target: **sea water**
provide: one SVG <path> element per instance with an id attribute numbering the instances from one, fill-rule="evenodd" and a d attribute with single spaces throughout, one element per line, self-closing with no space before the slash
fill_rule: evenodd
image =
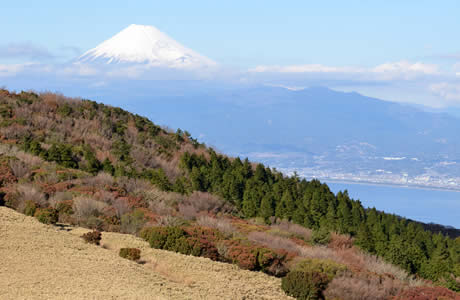
<path id="1" fill-rule="evenodd" d="M 354 199 L 361 201 L 364 207 L 374 207 L 378 210 L 383 211 L 426 223 L 435 223 L 460 229 L 460 192 L 444 190 L 438 190 L 418 188 L 363 184 L 359 183 L 348 183 L 326 182 L 332 191 L 336 193 L 339 191 L 348 190 L 349 196 Z"/>

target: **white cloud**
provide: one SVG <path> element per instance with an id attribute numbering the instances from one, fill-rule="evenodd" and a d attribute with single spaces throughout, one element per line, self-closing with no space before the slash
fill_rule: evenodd
<path id="1" fill-rule="evenodd" d="M 442 83 L 437 83 L 429 85 L 429 90 L 434 94 L 440 96 L 445 99 L 447 100 L 454 101 L 459 101 L 460 99 L 460 83 L 459 83 L 440 82 Z"/>
<path id="2" fill-rule="evenodd" d="M 54 59 L 55 55 L 50 52 L 49 50 L 44 47 L 27 42 L 23 42 L 19 43 L 12 43 L 5 45 L 0 45 L 0 57 L 5 58 L 17 58 L 38 59 Z"/>
<path id="3" fill-rule="evenodd" d="M 34 66 L 37 64 L 31 63 L 26 63 L 24 64 L 0 64 L 0 77 L 8 77 L 17 75 L 17 74 L 22 72 L 26 69 Z"/>
<path id="4" fill-rule="evenodd" d="M 249 72 L 256 73 L 272 72 L 277 73 L 359 73 L 365 71 L 364 69 L 355 68 L 351 67 L 334 67 L 326 66 L 319 64 L 308 64 L 304 65 L 279 66 L 258 66 L 249 70 Z"/>
<path id="5" fill-rule="evenodd" d="M 428 64 L 420 62 L 412 63 L 405 61 L 401 61 L 397 62 L 391 62 L 382 64 L 372 68 L 352 67 L 343 67 L 327 66 L 319 64 L 296 65 L 284 66 L 258 66 L 248 70 L 251 73 L 314 73 L 339 74 L 362 75 L 367 77 L 371 75 L 373 80 L 393 80 L 397 79 L 404 80 L 411 80 L 422 76 L 437 75 L 441 74 L 438 66 L 433 64 Z"/>
<path id="6" fill-rule="evenodd" d="M 438 65 L 421 63 L 422 62 L 411 63 L 407 61 L 398 61 L 400 62 L 387 63 L 379 65 L 372 69 L 371 72 L 383 75 L 383 79 L 391 80 L 394 79 L 403 79 L 407 80 L 414 79 L 417 77 L 425 75 L 439 75 L 440 73 Z"/>
<path id="7" fill-rule="evenodd" d="M 93 76 L 98 74 L 99 72 L 98 70 L 90 66 L 83 64 L 72 64 L 62 69 L 57 71 L 58 74 L 63 75 L 69 75 L 88 76 Z"/>

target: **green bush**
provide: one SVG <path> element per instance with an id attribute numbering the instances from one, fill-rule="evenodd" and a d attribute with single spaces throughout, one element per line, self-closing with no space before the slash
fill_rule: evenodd
<path id="1" fill-rule="evenodd" d="M 5 206 L 6 204 L 6 202 L 4 198 L 5 198 L 5 194 L 4 192 L 0 192 L 0 206 Z"/>
<path id="2" fill-rule="evenodd" d="M 73 202 L 71 201 L 65 201 L 61 202 L 58 202 L 56 205 L 56 209 L 59 213 L 60 214 L 70 215 L 74 214 L 73 207 L 72 208 Z"/>
<path id="3" fill-rule="evenodd" d="M 129 233 L 133 234 L 138 232 L 144 225 L 146 222 L 143 210 L 135 209 L 133 212 L 125 214 L 121 217 L 121 228 L 122 232 Z"/>
<path id="4" fill-rule="evenodd" d="M 293 270 L 298 271 L 323 273 L 327 275 L 329 280 L 331 280 L 339 273 L 345 272 L 348 268 L 346 266 L 335 262 L 331 260 L 321 259 L 304 259 L 294 266 Z"/>
<path id="5" fill-rule="evenodd" d="M 301 300 L 308 300 L 325 299 L 323 293 L 329 281 L 328 277 L 326 274 L 318 272 L 294 271 L 290 271 L 286 277 L 282 278 L 282 282 L 281 286 L 284 292 L 288 295 Z"/>
<path id="6" fill-rule="evenodd" d="M 28 200 L 25 205 L 24 214 L 28 216 L 34 216 L 37 208 L 35 203 L 32 201 Z"/>
<path id="7" fill-rule="evenodd" d="M 322 227 L 321 228 L 312 232 L 311 241 L 313 244 L 322 245 L 327 245 L 330 241 L 330 233 L 326 228 Z"/>
<path id="8" fill-rule="evenodd" d="M 140 236 L 147 241 L 148 241 L 151 247 L 157 249 L 164 249 L 169 250 L 175 247 L 176 240 L 184 236 L 185 236 L 185 232 L 181 228 L 177 227 L 153 227 L 144 229 L 140 232 Z"/>
<path id="9" fill-rule="evenodd" d="M 219 238 L 217 231 L 210 229 L 206 229 L 199 227 L 182 228 L 178 226 L 171 226 L 169 227 L 152 227 L 141 230 L 140 237 L 148 241 L 152 248 L 161 249 L 177 252 L 188 255 L 207 257 L 213 260 L 219 260 L 219 254 L 215 245 L 215 241 Z"/>
<path id="10" fill-rule="evenodd" d="M 179 252 L 184 254 L 188 254 L 185 252 L 190 251 L 189 247 L 190 248 L 186 242 L 186 233 L 182 228 L 173 226 L 175 227 L 167 227 L 167 235 L 165 243 L 163 247 L 163 249 L 171 251 Z"/>
<path id="11" fill-rule="evenodd" d="M 104 226 L 104 220 L 101 219 L 95 216 L 89 216 L 85 223 L 86 226 L 85 227 L 95 230 L 102 230 Z"/>
<path id="12" fill-rule="evenodd" d="M 58 211 L 50 207 L 48 208 L 41 209 L 36 209 L 34 216 L 38 219 L 39 222 L 46 224 L 56 224 L 58 220 Z"/>
<path id="13" fill-rule="evenodd" d="M 81 236 L 85 241 L 86 242 L 92 244 L 99 245 L 102 237 L 101 236 L 101 232 L 100 232 L 96 230 L 95 231 L 89 232 L 86 233 Z"/>
<path id="14" fill-rule="evenodd" d="M 141 251 L 139 249 L 135 248 L 121 248 L 119 252 L 120 257 L 135 261 L 139 260 Z"/>
<path id="15" fill-rule="evenodd" d="M 285 265 L 285 261 L 287 256 L 287 252 L 281 251 L 276 252 L 271 249 L 265 248 L 258 248 L 257 258 L 258 268 L 263 272 L 273 276 L 280 277 L 284 276 L 289 271 Z"/>

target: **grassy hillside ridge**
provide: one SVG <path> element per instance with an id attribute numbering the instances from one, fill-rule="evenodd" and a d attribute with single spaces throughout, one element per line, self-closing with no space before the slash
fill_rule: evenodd
<path id="1" fill-rule="evenodd" d="M 295 269 L 302 260 L 309 259 L 316 272 L 337 263 L 346 267 L 349 272 L 330 277 L 325 293 L 332 297 L 353 286 L 350 295 L 363 292 L 362 299 L 384 299 L 397 294 L 414 285 L 431 285 L 408 274 L 416 274 L 455 290 L 459 290 L 460 274 L 460 239 L 452 239 L 425 231 L 419 224 L 375 210 L 365 210 L 360 202 L 349 198 L 345 191 L 334 195 L 324 183 L 286 176 L 265 166 L 224 156 L 201 144 L 184 131 L 171 132 L 154 124 L 147 119 L 116 108 L 86 100 L 70 99 L 57 94 L 13 93 L 1 90 L 0 97 L 0 205 L 6 205 L 28 215 L 34 215 L 43 223 L 65 222 L 99 230 L 138 234 L 143 228 L 151 231 L 145 237 L 153 247 L 208 257 L 216 260 L 230 262 L 250 270 L 259 270 L 278 276 Z M 395 263 L 401 267 L 395 267 L 384 261 Z"/>
<path id="2" fill-rule="evenodd" d="M 150 248 L 147 243 L 131 235 L 115 233 L 103 233 L 101 242 L 104 248 L 84 243 L 80 236 L 89 229 L 74 227 L 61 228 L 44 225 L 33 218 L 25 216 L 5 207 L 0 207 L 0 230 L 2 266 L 0 270 L 0 298 L 5 299 L 21 298 L 34 299 L 80 299 L 84 298 L 153 299 L 289 299 L 280 288 L 280 279 L 257 273 L 242 270 L 232 265 L 215 262 L 202 258 L 186 256 L 170 252 Z M 142 250 L 142 265 L 118 257 L 118 249 L 123 247 L 136 247 Z"/>

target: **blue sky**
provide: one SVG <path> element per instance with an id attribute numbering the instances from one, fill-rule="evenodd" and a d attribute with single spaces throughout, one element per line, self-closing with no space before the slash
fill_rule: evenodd
<path id="1" fill-rule="evenodd" d="M 456 94 L 460 92 L 460 40 L 458 34 L 460 27 L 460 2 L 456 1 L 264 1 L 87 1 L 31 1 L 18 0 L 2 3 L 2 17 L 0 21 L 0 64 L 18 64 L 28 62 L 52 63 L 66 61 L 91 48 L 133 23 L 154 26 L 186 46 L 224 65 L 244 70 L 252 70 L 250 77 L 256 75 L 263 80 L 289 85 L 303 85 L 314 77 L 317 84 L 341 81 L 335 88 L 363 91 L 372 96 L 383 96 L 400 101 L 409 97 L 420 99 L 419 103 L 435 106 L 441 102 L 445 105 L 457 105 L 460 101 Z M 374 78 L 379 65 L 400 75 Z M 304 66 L 300 68 L 282 69 L 287 66 Z"/>

